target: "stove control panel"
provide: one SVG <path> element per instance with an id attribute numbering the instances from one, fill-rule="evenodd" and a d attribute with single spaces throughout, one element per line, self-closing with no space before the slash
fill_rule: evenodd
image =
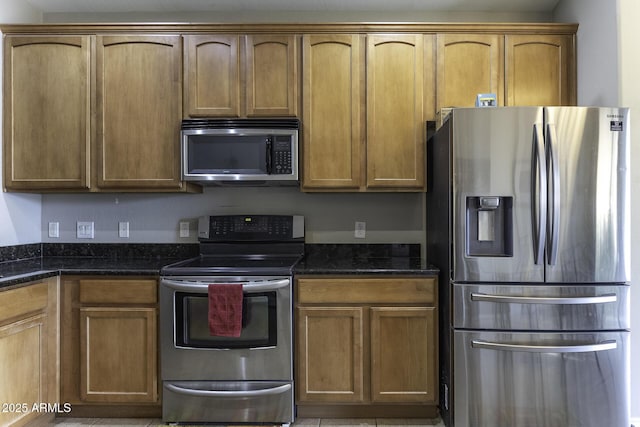
<path id="1" fill-rule="evenodd" d="M 304 217 L 296 215 L 212 215 L 199 217 L 198 237 L 200 241 L 218 242 L 223 241 L 292 241 L 304 239 Z"/>

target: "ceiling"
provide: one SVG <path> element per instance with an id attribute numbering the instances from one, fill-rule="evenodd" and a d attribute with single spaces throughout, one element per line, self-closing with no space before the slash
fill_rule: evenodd
<path id="1" fill-rule="evenodd" d="M 157 13 L 180 12 L 287 11 L 323 12 L 327 11 L 338 12 L 342 11 L 349 12 L 357 11 L 380 12 L 400 10 L 422 12 L 508 12 L 513 13 L 552 12 L 559 0 L 25 0 L 45 14 L 56 13 L 116 13 L 149 12 Z"/>

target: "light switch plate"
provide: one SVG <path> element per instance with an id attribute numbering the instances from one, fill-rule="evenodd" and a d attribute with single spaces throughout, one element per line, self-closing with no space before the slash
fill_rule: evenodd
<path id="1" fill-rule="evenodd" d="M 48 225 L 48 236 L 51 238 L 59 238 L 59 222 L 49 222 Z"/>
<path id="2" fill-rule="evenodd" d="M 180 237 L 189 237 L 190 233 L 189 228 L 189 222 L 185 221 L 181 221 L 179 227 L 179 233 Z"/>
<path id="3" fill-rule="evenodd" d="M 355 229 L 354 234 L 355 238 L 365 238 L 366 236 L 366 222 L 356 221 L 355 224 Z"/>
<path id="4" fill-rule="evenodd" d="M 82 239 L 94 239 L 94 221 L 77 221 L 77 238 Z"/>
<path id="5" fill-rule="evenodd" d="M 119 222 L 118 227 L 118 233 L 120 238 L 128 238 L 129 236 L 129 222 L 127 221 L 122 221 L 124 222 Z"/>

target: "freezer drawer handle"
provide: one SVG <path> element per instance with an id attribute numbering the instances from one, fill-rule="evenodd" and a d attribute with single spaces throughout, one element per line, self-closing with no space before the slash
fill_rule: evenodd
<path id="1" fill-rule="evenodd" d="M 617 294 L 607 294 L 599 296 L 587 297 L 528 297 L 512 296 L 494 295 L 478 293 L 471 293 L 471 301 L 479 301 L 499 303 L 541 304 L 556 305 L 567 305 L 590 304 L 612 303 L 617 301 Z"/>
<path id="2" fill-rule="evenodd" d="M 515 344 L 511 344 L 497 343 L 484 341 L 472 340 L 471 344 L 472 348 L 487 349 L 491 350 L 520 352 L 539 353 L 570 353 L 593 352 L 612 350 L 617 348 L 617 342 L 614 340 L 601 342 L 597 344 L 570 346 L 538 346 Z"/>
<path id="3" fill-rule="evenodd" d="M 165 384 L 164 387 L 175 393 L 201 397 L 228 397 L 237 398 L 265 396 L 280 394 L 288 391 L 292 388 L 291 384 L 286 384 L 272 388 L 256 390 L 229 391 L 215 390 L 200 390 L 181 387 L 171 384 Z"/>

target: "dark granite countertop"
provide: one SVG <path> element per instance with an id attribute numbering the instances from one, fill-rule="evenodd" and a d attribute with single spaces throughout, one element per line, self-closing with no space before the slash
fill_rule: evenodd
<path id="1" fill-rule="evenodd" d="M 440 271 L 434 266 L 429 264 L 420 254 L 420 245 L 416 244 L 307 244 L 305 248 L 305 257 L 295 266 L 294 274 L 355 274 L 359 275 L 376 274 L 405 275 L 423 275 L 436 276 Z"/>
<path id="2" fill-rule="evenodd" d="M 180 245 L 176 244 L 32 244 L 19 247 L 3 248 L 0 259 L 0 289 L 11 287 L 28 282 L 62 274 L 69 275 L 158 275 L 161 268 L 168 264 L 196 256 L 199 250 L 197 244 Z M 438 269 L 428 263 L 420 255 L 420 244 L 306 244 L 305 249 L 305 257 L 294 267 L 294 274 L 393 274 L 416 275 L 438 275 Z"/>

